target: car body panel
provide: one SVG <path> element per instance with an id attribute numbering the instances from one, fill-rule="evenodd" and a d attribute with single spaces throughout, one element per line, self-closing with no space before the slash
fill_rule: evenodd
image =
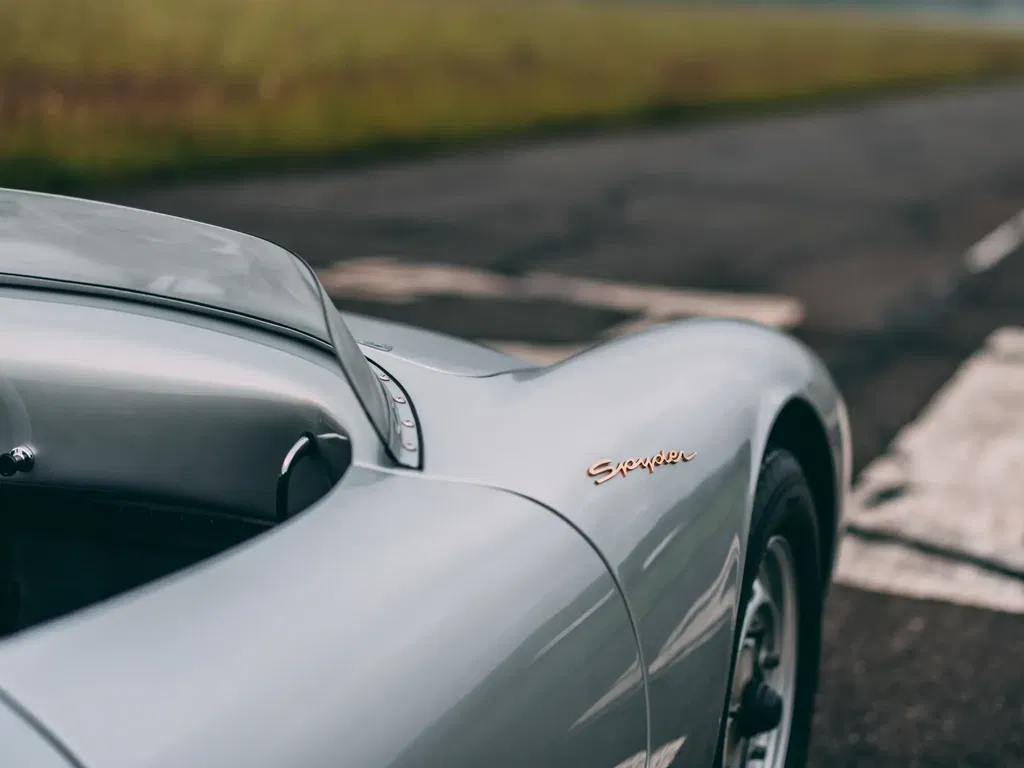
<path id="1" fill-rule="evenodd" d="M 19 768 L 81 768 L 73 761 L 68 759 L 60 746 L 56 745 L 18 711 L 11 704 L 10 698 L 0 693 L 0 761 L 4 765 Z"/>
<path id="2" fill-rule="evenodd" d="M 99 488 L 182 501 L 204 507 L 232 509 L 248 517 L 275 519 L 275 486 L 284 456 L 303 432 L 351 432 L 360 459 L 380 460 L 381 447 L 364 412 L 343 379 L 331 354 L 282 338 L 268 345 L 267 334 L 204 318 L 183 322 L 176 312 L 138 306 L 128 313 L 120 303 L 89 297 L 52 296 L 50 301 L 38 293 L 0 287 L 0 359 L 4 364 L 0 388 L 0 435 L 5 449 L 29 443 L 39 455 L 33 473 L 7 479 L 5 483 L 42 483 L 74 488 Z"/>
<path id="3" fill-rule="evenodd" d="M 631 605 L 642 641 L 652 708 L 652 745 L 686 738 L 680 757 L 703 766 L 713 755 L 724 696 L 750 512 L 761 458 L 777 415 L 794 397 L 805 401 L 818 415 L 832 448 L 837 490 L 848 471 L 841 399 L 823 366 L 802 344 L 781 333 L 740 321 L 694 320 L 669 324 L 585 352 L 550 368 L 517 371 L 485 378 L 450 377 L 373 349 L 367 354 L 407 388 L 421 418 L 425 472 L 515 490 L 561 512 L 592 540 L 612 565 Z M 597 485 L 586 470 L 603 459 L 618 462 L 675 450 L 695 454 L 692 461 L 635 470 Z M 608 690 L 606 702 L 614 701 L 619 689 Z M 375 336 L 389 343 L 384 329 Z"/>
<path id="4" fill-rule="evenodd" d="M 477 343 L 398 323 L 349 313 L 341 313 L 342 319 L 353 335 L 365 348 L 366 353 L 371 354 L 375 351 L 387 351 L 390 359 L 400 359 L 441 372 L 462 376 L 479 377 L 489 376 L 509 371 L 534 368 L 534 365 Z"/>
<path id="5" fill-rule="evenodd" d="M 288 522 L 170 578 L 0 641 L 0 689 L 6 689 L 96 768 L 204 768 L 229 764 L 393 768 L 417 765 L 577 765 L 639 768 L 646 749 L 686 765 L 709 765 L 719 732 L 755 485 L 772 429 L 785 406 L 803 402 L 824 434 L 839 516 L 850 477 L 849 423 L 835 384 L 813 353 L 791 337 L 754 324 L 721 320 L 681 320 L 593 348 L 552 367 L 538 367 L 478 345 L 393 323 L 330 312 L 324 315 L 332 343 L 318 345 L 177 308 L 150 306 L 113 297 L 60 295 L 0 286 L 0 366 L 0 449 L 29 441 L 40 451 L 32 482 L 74 487 L 89 483 L 233 508 L 269 521 L 273 486 L 291 439 L 304 432 L 344 433 L 352 442 L 352 467 L 322 501 Z M 673 452 L 693 454 L 691 461 L 650 465 L 596 485 L 587 468 Z M 407 440 L 402 421 L 415 422 L 417 469 L 397 461 L 393 443 Z M 366 387 L 391 401 L 386 424 L 358 391 Z M 19 476 L 0 483 L 29 485 Z"/>
<path id="6" fill-rule="evenodd" d="M 611 768 L 646 748 L 646 701 L 639 682 L 599 718 L 579 721 L 610 686 L 639 665 L 636 640 L 624 603 L 600 556 L 569 524 L 534 503 L 506 492 L 356 466 L 327 498 L 277 530 L 174 577 L 0 643 L 0 685 L 54 731 L 89 768 L 169 768 L 390 766 L 587 766 Z"/>
<path id="7" fill-rule="evenodd" d="M 161 302 L 196 313 L 203 309 L 240 322 L 255 323 L 311 341 L 334 352 L 344 374 L 389 452 L 397 454 L 387 401 L 354 340 L 337 315 L 312 269 L 295 254 L 260 238 L 185 219 L 113 205 L 53 195 L 0 189 L 0 285 L 17 285 L 67 293 L 108 294 L 139 303 Z"/>

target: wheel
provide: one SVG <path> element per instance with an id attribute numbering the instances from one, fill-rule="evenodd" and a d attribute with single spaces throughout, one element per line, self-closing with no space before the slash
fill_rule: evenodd
<path id="1" fill-rule="evenodd" d="M 762 465 L 756 491 L 741 594 L 731 673 L 716 762 L 721 768 L 801 768 L 806 764 L 820 657 L 822 611 L 824 598 L 817 523 L 813 501 L 803 471 L 793 455 L 783 450 L 770 450 Z"/>

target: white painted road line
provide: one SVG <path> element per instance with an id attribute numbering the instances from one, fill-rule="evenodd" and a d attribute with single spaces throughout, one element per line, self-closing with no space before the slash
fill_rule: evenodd
<path id="1" fill-rule="evenodd" d="M 921 599 L 929 599 L 1011 613 L 1024 613 L 1024 584 L 1016 580 L 1002 577 L 969 565 L 950 561 L 917 552 L 895 544 L 863 541 L 848 535 L 843 541 L 836 567 L 835 582 L 870 591 Z"/>
<path id="2" fill-rule="evenodd" d="M 506 354 L 537 365 L 552 365 L 562 361 L 590 347 L 592 345 L 552 345 L 510 341 L 478 340 L 483 344 Z"/>
<path id="3" fill-rule="evenodd" d="M 526 292 L 532 298 L 555 299 L 578 305 L 634 313 L 652 321 L 663 321 L 675 318 L 698 316 L 709 317 L 740 318 L 779 328 L 793 328 L 804 319 L 804 308 L 800 302 L 790 297 L 765 295 L 671 289 L 541 273 L 521 278 Z"/>
<path id="4" fill-rule="evenodd" d="M 919 417 L 899 434 L 888 452 L 865 469 L 850 499 L 848 521 L 861 530 L 893 533 L 943 548 L 956 550 L 1024 571 L 1024 329 L 1006 328 L 992 335 L 981 350 L 967 361 Z M 847 536 L 837 566 L 837 581 L 869 589 L 974 604 L 995 609 L 1024 613 L 1024 583 L 987 573 L 971 566 L 948 563 L 892 545 L 883 545 Z"/>
<path id="5" fill-rule="evenodd" d="M 473 268 L 449 265 L 406 263 L 393 258 L 379 257 L 340 262 L 320 272 L 320 277 L 329 294 L 336 298 L 355 298 L 404 303 L 428 296 L 445 295 L 476 299 L 532 300 L 545 299 L 562 301 L 569 304 L 631 313 L 658 320 L 692 316 L 707 316 L 741 318 L 781 328 L 790 328 L 800 323 L 804 315 L 802 303 L 790 297 L 672 289 L 543 273 L 513 277 Z"/>
<path id="6" fill-rule="evenodd" d="M 605 339 L 619 337 L 662 322 L 685 317 L 718 317 L 743 319 L 782 329 L 791 329 L 803 321 L 805 309 L 801 303 L 792 297 L 673 289 L 543 273 L 513 277 L 473 268 L 450 265 L 407 263 L 387 256 L 340 262 L 318 273 L 327 292 L 335 299 L 358 299 L 403 304 L 430 296 L 453 296 L 471 299 L 493 299 L 521 301 L 554 300 L 573 305 L 628 313 L 634 317 L 602 334 Z M 538 364 L 552 364 L 580 351 L 590 345 L 544 345 L 524 341 L 502 342 L 477 339 L 485 344 Z"/>
<path id="7" fill-rule="evenodd" d="M 968 270 L 975 273 L 985 271 L 993 267 L 1024 244 L 1024 209 L 1022 211 L 993 231 L 967 251 L 965 255 L 965 262 Z"/>

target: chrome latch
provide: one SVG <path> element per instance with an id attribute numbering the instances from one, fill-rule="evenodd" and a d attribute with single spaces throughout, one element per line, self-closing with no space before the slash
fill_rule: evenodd
<path id="1" fill-rule="evenodd" d="M 31 447 L 23 445 L 14 448 L 8 452 L 0 455 L 0 476 L 7 477 L 11 477 L 19 473 L 27 473 L 31 472 L 35 464 L 35 454 Z"/>

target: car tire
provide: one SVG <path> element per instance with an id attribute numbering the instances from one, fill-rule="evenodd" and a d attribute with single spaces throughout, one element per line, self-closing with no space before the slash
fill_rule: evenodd
<path id="1" fill-rule="evenodd" d="M 802 768 L 807 760 L 819 668 L 824 591 L 817 520 L 813 499 L 799 461 L 788 451 L 770 448 L 762 464 L 754 500 L 733 649 L 731 668 L 715 764 L 716 768 L 755 765 L 761 768 Z M 765 729 L 779 716 L 776 727 Z"/>

